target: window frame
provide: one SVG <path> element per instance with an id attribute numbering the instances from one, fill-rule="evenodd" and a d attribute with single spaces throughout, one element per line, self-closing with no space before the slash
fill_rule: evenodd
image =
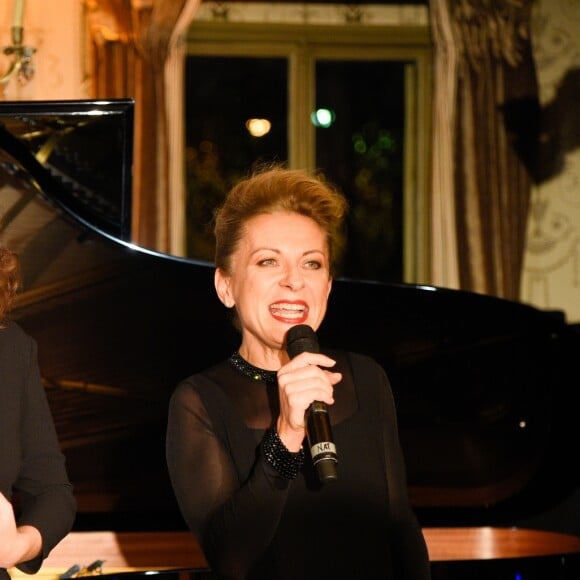
<path id="1" fill-rule="evenodd" d="M 406 108 L 405 131 L 403 213 L 403 283 L 427 283 L 429 276 L 429 200 L 431 100 L 431 41 L 429 27 L 423 24 L 411 25 L 320 24 L 271 22 L 235 22 L 224 20 L 193 20 L 186 35 L 186 55 L 202 56 L 284 57 L 288 59 L 289 114 L 288 119 L 288 162 L 291 167 L 315 168 L 315 128 L 310 121 L 310 114 L 315 108 L 315 59 L 366 60 L 393 60 L 406 62 Z"/>

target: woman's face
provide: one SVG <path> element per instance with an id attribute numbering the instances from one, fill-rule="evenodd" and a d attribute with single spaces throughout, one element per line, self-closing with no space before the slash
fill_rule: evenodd
<path id="1" fill-rule="evenodd" d="M 244 347 L 250 351 L 258 349 L 282 349 L 287 329 L 298 324 L 308 324 L 316 331 L 323 320 L 332 284 L 326 235 L 313 219 L 294 213 L 278 212 L 255 216 L 246 223 L 245 232 L 232 258 L 232 270 L 229 276 L 220 271 L 216 271 L 216 288 L 221 301 L 229 307 L 235 305 L 242 330 Z"/>

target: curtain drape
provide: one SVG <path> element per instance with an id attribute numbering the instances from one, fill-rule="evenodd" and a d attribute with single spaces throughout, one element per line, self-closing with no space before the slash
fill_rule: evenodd
<path id="1" fill-rule="evenodd" d="M 434 68 L 433 106 L 432 185 L 432 193 L 430 206 L 431 228 L 431 282 L 439 287 L 458 288 L 459 284 L 455 214 L 455 185 L 453 168 L 457 81 L 457 57 L 456 44 L 453 37 L 453 28 L 447 0 L 432 0 L 430 9 L 431 27 L 434 46 L 433 68 Z"/>
<path id="2" fill-rule="evenodd" d="M 537 100 L 538 91 L 530 37 L 531 0 L 430 0 L 435 56 L 435 108 L 433 142 L 433 188 L 432 257 L 433 283 L 518 300 L 529 202 L 532 184 L 528 163 L 522 154 L 522 135 L 527 129 L 514 120 L 525 118 L 521 110 L 531 111 L 529 104 Z M 448 231 L 450 224 L 455 224 L 455 236 Z"/>
<path id="3" fill-rule="evenodd" d="M 183 115 L 183 89 L 182 68 L 185 51 L 183 35 L 201 0 L 85 0 L 90 60 L 90 74 L 93 84 L 91 92 L 94 98 L 135 98 L 135 124 L 132 221 L 132 238 L 136 244 L 163 252 L 181 255 L 184 247 L 183 201 L 184 196 L 182 119 Z"/>

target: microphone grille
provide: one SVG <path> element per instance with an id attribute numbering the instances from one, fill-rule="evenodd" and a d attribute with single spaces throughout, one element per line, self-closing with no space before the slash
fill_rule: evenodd
<path id="1" fill-rule="evenodd" d="M 302 324 L 291 327 L 288 331 L 286 340 L 287 351 L 291 359 L 303 352 L 311 352 L 316 353 L 320 352 L 318 339 L 313 329 L 309 325 L 303 324 Z"/>

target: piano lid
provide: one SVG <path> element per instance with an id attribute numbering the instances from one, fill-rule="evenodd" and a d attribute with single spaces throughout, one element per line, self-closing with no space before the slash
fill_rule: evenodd
<path id="1" fill-rule="evenodd" d="M 123 134 L 130 124 L 130 102 L 114 103 L 114 113 L 92 116 L 90 103 L 60 105 L 61 121 L 55 103 L 37 103 L 24 114 L 25 105 L 0 107 L 0 241 L 18 252 L 22 259 L 24 288 L 12 317 L 38 340 L 40 365 L 55 422 L 79 504 L 79 518 L 98 515 L 107 529 L 139 526 L 152 529 L 182 524 L 168 478 L 163 450 L 168 397 L 179 380 L 232 354 L 238 338 L 213 288 L 213 267 L 210 263 L 171 257 L 128 244 L 127 180 L 131 169 L 114 163 L 130 163 Z M 424 522 L 432 524 L 510 524 L 550 508 L 579 488 L 580 481 L 568 454 L 568 441 L 578 441 L 578 428 L 573 416 L 574 386 L 565 379 L 579 344 L 577 329 L 568 325 L 561 312 L 547 312 L 522 304 L 472 293 L 432 287 L 341 279 L 334 282 L 327 318 L 318 332 L 321 346 L 348 348 L 374 356 L 390 375 L 398 409 L 401 441 L 406 458 L 411 499 Z M 112 139 L 118 150 L 109 174 L 102 149 Z M 73 163 L 61 161 L 71 150 L 78 154 Z M 71 113 L 78 105 L 82 122 Z M 101 184 L 121 181 L 109 190 Z"/>
<path id="2" fill-rule="evenodd" d="M 0 102 L 0 165 L 4 179 L 29 181 L 40 193 L 49 196 L 52 202 L 63 207 L 79 221 L 99 230 L 103 234 L 129 242 L 131 238 L 131 201 L 134 107 L 132 98 L 96 101 L 87 100 L 73 101 L 32 101 Z"/>

